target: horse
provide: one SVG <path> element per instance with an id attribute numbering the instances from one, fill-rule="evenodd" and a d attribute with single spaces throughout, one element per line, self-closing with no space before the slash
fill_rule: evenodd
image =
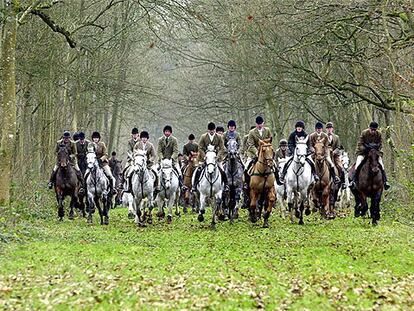
<path id="1" fill-rule="evenodd" d="M 317 141 L 314 146 L 315 152 L 315 163 L 316 173 L 320 179 L 314 185 L 312 191 L 312 198 L 315 208 L 319 210 L 323 218 L 333 219 L 335 216 L 334 212 L 330 203 L 331 183 L 330 177 L 329 166 L 325 156 L 326 152 L 324 144 L 321 142 Z"/>
<path id="2" fill-rule="evenodd" d="M 140 227 L 146 226 L 145 222 L 152 223 L 153 196 L 154 190 L 154 183 L 155 177 L 151 171 L 147 168 L 147 162 L 146 151 L 139 149 L 135 151 L 133 158 L 133 172 L 131 177 L 133 197 L 134 197 L 133 204 L 133 212 L 135 216 L 135 220 L 136 224 Z M 149 209 L 149 213 L 146 213 L 145 208 L 144 200 L 146 200 L 146 204 Z"/>
<path id="3" fill-rule="evenodd" d="M 229 218 L 231 223 L 233 223 L 234 219 L 238 217 L 238 211 L 237 204 L 240 200 L 243 184 L 243 178 L 244 166 L 240 157 L 238 149 L 239 147 L 237 141 L 234 139 L 230 139 L 227 144 L 227 153 L 226 160 L 224 164 L 224 171 L 227 177 L 229 189 L 228 193 L 224 197 L 223 201 L 224 209 L 224 216 Z"/>
<path id="4" fill-rule="evenodd" d="M 309 206 L 309 196 L 314 180 L 312 174 L 311 166 L 307 161 L 308 152 L 307 147 L 307 143 L 309 136 L 303 139 L 296 138 L 296 146 L 293 157 L 293 160 L 287 171 L 285 179 L 286 192 L 287 194 L 288 207 L 291 214 L 290 217 L 292 224 L 294 220 L 293 214 L 299 219 L 299 224 L 303 226 L 303 211 L 308 216 L 311 212 Z"/>
<path id="5" fill-rule="evenodd" d="M 212 205 L 212 217 L 211 228 L 215 229 L 217 213 L 220 209 L 222 200 L 223 184 L 222 177 L 218 166 L 216 153 L 214 150 L 214 146 L 209 145 L 206 152 L 205 157 L 205 165 L 200 173 L 200 179 L 196 190 L 198 191 L 199 195 L 200 208 L 198 218 L 200 222 L 204 221 L 205 207 L 207 198 L 214 198 L 215 200 Z M 192 180 L 192 184 L 194 184 L 196 174 L 194 174 Z"/>
<path id="6" fill-rule="evenodd" d="M 356 179 L 356 187 L 352 192 L 355 197 L 355 217 L 365 216 L 368 210 L 367 198 L 371 199 L 370 211 L 372 223 L 375 227 L 380 219 L 380 203 L 384 185 L 383 177 L 379 162 L 380 153 L 378 144 L 370 144 L 365 147 L 367 147 L 367 154 L 362 163 L 360 164 L 359 173 Z M 353 165 L 352 171 L 356 169 Z"/>
<path id="7" fill-rule="evenodd" d="M 92 225 L 92 217 L 95 210 L 95 206 L 97 207 L 99 212 L 100 218 L 100 224 L 103 225 L 103 224 L 108 225 L 109 223 L 109 218 L 108 214 L 109 208 L 110 192 L 109 181 L 105 174 L 103 170 L 99 165 L 95 152 L 93 150 L 89 150 L 87 154 L 87 167 L 89 172 L 86 173 L 86 183 L 88 203 L 88 215 L 87 222 Z"/>
<path id="8" fill-rule="evenodd" d="M 199 152 L 191 152 L 191 156 L 190 154 L 187 165 L 183 167 L 182 171 L 183 175 L 183 182 L 184 186 L 183 188 L 182 195 L 184 199 L 184 204 L 183 212 L 186 213 L 187 211 L 187 207 L 191 204 L 193 214 L 194 213 L 198 212 L 198 206 L 197 197 L 191 191 L 192 179 L 194 172 L 198 166 L 198 160 Z"/>
<path id="9" fill-rule="evenodd" d="M 276 199 L 280 204 L 280 210 L 281 216 L 284 220 L 287 210 L 285 205 L 286 199 L 286 189 L 284 184 L 280 185 L 279 186 L 275 180 L 276 198 Z M 287 158 L 278 158 L 278 167 L 279 177 L 282 173 L 285 166 L 287 162 Z"/>
<path id="10" fill-rule="evenodd" d="M 167 221 L 169 223 L 173 222 L 172 221 L 172 208 L 174 204 L 176 207 L 176 215 L 179 216 L 180 214 L 176 200 L 176 195 L 179 188 L 179 179 L 177 174 L 173 168 L 173 164 L 171 159 L 162 159 L 160 166 L 160 186 L 161 190 L 158 194 L 156 200 L 158 207 L 158 216 L 163 219 L 164 211 L 164 205 L 168 208 Z"/>
<path id="11" fill-rule="evenodd" d="M 66 196 L 71 196 L 70 209 L 68 217 L 70 220 L 74 220 L 74 208 L 77 207 L 78 199 L 78 192 L 79 188 L 78 179 L 76 174 L 75 169 L 70 163 L 70 157 L 68 151 L 64 145 L 60 145 L 57 155 L 58 168 L 56 173 L 55 192 L 58 205 L 58 216 L 60 221 L 62 221 L 64 216 L 64 207 L 63 203 Z M 82 211 L 84 215 L 84 210 L 82 210 Z"/>
<path id="12" fill-rule="evenodd" d="M 344 202 L 346 206 L 349 206 L 350 204 L 351 192 L 349 188 L 349 179 L 348 181 L 350 159 L 348 153 L 343 151 L 340 157 L 343 167 L 345 174 L 345 183 L 346 187 L 344 190 L 340 188 L 338 195 L 338 201 L 340 205 L 340 208 L 342 208 Z"/>
<path id="13" fill-rule="evenodd" d="M 275 174 L 273 170 L 274 166 L 274 151 L 271 143 L 271 139 L 259 140 L 258 157 L 257 161 L 253 166 L 251 171 L 250 186 L 250 200 L 249 217 L 251 222 L 253 223 L 257 222 L 257 219 L 261 217 L 263 207 L 265 207 L 265 212 L 263 216 L 263 228 L 268 228 L 269 226 L 268 221 L 274 204 L 276 199 L 276 196 L 274 184 L 276 179 Z"/>

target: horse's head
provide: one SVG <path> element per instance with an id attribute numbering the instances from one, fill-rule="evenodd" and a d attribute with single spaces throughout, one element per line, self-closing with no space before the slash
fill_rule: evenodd
<path id="1" fill-rule="evenodd" d="M 238 146 L 239 148 L 237 141 L 234 139 L 230 139 L 227 143 L 227 150 L 228 154 L 232 157 L 236 156 L 238 152 Z"/>
<path id="2" fill-rule="evenodd" d="M 308 145 L 307 147 L 308 135 L 306 138 L 302 139 L 296 137 L 296 141 L 295 156 L 303 166 L 304 165 L 308 154 Z"/>
<path id="3" fill-rule="evenodd" d="M 68 151 L 65 145 L 63 145 L 63 144 L 59 146 L 58 154 L 57 155 L 58 163 L 60 167 L 65 168 L 69 165 L 70 161 L 70 159 Z"/>
<path id="4" fill-rule="evenodd" d="M 380 166 L 379 161 L 380 153 L 377 149 L 373 148 L 369 150 L 368 155 L 368 161 L 370 169 L 372 173 L 377 174 L 380 170 Z"/>
<path id="5" fill-rule="evenodd" d="M 133 162 L 135 170 L 139 171 L 145 168 L 146 167 L 147 159 L 145 150 L 139 149 L 135 151 L 133 157 Z"/>
<path id="6" fill-rule="evenodd" d="M 349 169 L 349 164 L 350 160 L 347 152 L 343 152 L 342 157 L 341 155 L 342 164 L 344 169 L 347 170 Z"/>
<path id="7" fill-rule="evenodd" d="M 273 147 L 271 143 L 273 139 L 269 138 L 271 139 L 259 140 L 259 148 L 258 161 L 265 163 L 268 166 L 273 166 L 273 162 L 274 152 Z"/>
<path id="8" fill-rule="evenodd" d="M 314 148 L 315 150 L 315 156 L 316 160 L 320 162 L 324 160 L 325 158 L 325 146 L 321 141 L 317 141 L 315 144 Z"/>
<path id="9" fill-rule="evenodd" d="M 163 183 L 166 189 L 169 189 L 171 186 L 171 182 L 173 171 L 173 167 L 172 160 L 170 159 L 163 159 L 161 162 L 161 167 L 162 177 Z"/>
<path id="10" fill-rule="evenodd" d="M 198 161 L 199 152 L 195 152 L 191 151 L 190 154 L 189 161 L 192 162 L 193 166 L 196 166 Z"/>
<path id="11" fill-rule="evenodd" d="M 207 153 L 206 151 L 205 161 L 207 168 L 207 172 L 211 175 L 214 171 L 217 164 L 217 156 L 215 151 L 208 148 Z"/>
<path id="12" fill-rule="evenodd" d="M 86 163 L 87 161 L 87 166 L 90 170 L 91 169 L 94 167 L 97 160 L 97 159 L 96 155 L 94 151 L 89 151 L 86 156 L 87 159 Z"/>

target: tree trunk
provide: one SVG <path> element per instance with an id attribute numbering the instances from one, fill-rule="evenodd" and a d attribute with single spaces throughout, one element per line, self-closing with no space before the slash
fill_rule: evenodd
<path id="1" fill-rule="evenodd" d="M 8 205 L 10 202 L 11 172 L 12 168 L 12 153 L 16 135 L 16 97 L 15 74 L 15 58 L 17 26 L 16 13 L 13 7 L 9 6 L 6 10 L 8 15 L 4 23 L 4 39 L 2 47 L 2 66 L 3 70 L 2 81 L 3 98 L 2 105 L 2 119 L 1 123 L 3 128 L 1 133 L 0 156 L 0 205 Z"/>

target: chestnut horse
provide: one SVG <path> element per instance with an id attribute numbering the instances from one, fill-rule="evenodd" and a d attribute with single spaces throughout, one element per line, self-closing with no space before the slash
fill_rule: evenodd
<path id="1" fill-rule="evenodd" d="M 187 165 L 182 167 L 183 181 L 184 186 L 183 188 L 182 195 L 184 199 L 184 205 L 183 212 L 186 213 L 189 205 L 193 206 L 192 207 L 192 212 L 196 213 L 198 212 L 197 207 L 197 200 L 195 195 L 191 192 L 192 182 L 192 177 L 194 172 L 198 165 L 198 159 L 199 153 L 191 151 L 188 161 Z"/>
<path id="2" fill-rule="evenodd" d="M 314 147 L 315 151 L 314 155 L 316 172 L 320 180 L 315 183 L 312 190 L 312 199 L 314 204 L 316 208 L 320 210 L 321 215 L 326 218 L 331 219 L 335 217 L 334 212 L 329 203 L 329 197 L 331 185 L 329 169 L 329 165 L 326 160 L 326 152 L 324 144 L 321 142 L 316 142 Z"/>
<path id="3" fill-rule="evenodd" d="M 251 170 L 250 187 L 250 207 L 249 214 L 251 222 L 253 223 L 257 222 L 257 219 L 261 217 L 263 207 L 265 207 L 264 220 L 263 227 L 265 228 L 269 227 L 268 221 L 274 204 L 276 199 L 276 193 L 274 183 L 275 183 L 274 162 L 273 158 L 274 156 L 274 151 L 271 143 L 271 139 L 259 140 L 258 159 Z"/>

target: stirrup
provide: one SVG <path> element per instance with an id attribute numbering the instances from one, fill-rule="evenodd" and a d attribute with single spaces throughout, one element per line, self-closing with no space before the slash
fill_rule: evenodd
<path id="1" fill-rule="evenodd" d="M 313 175 L 315 182 L 318 182 L 320 179 L 318 175 L 316 174 Z"/>
<path id="2" fill-rule="evenodd" d="M 384 190 L 386 190 L 390 189 L 391 186 L 390 185 L 387 181 L 385 182 L 384 183 Z"/>
<path id="3" fill-rule="evenodd" d="M 53 188 L 53 183 L 54 182 L 50 181 L 48 183 L 48 188 L 51 189 Z"/>

